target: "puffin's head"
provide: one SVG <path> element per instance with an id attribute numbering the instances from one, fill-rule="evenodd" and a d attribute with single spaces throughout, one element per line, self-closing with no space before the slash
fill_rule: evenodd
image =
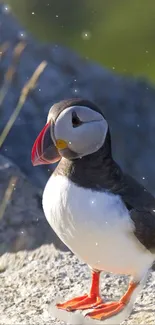
<path id="1" fill-rule="evenodd" d="M 108 129 L 108 124 L 103 115 L 96 105 L 86 100 L 78 99 L 71 99 L 69 100 L 65 100 L 53 105 L 49 112 L 46 124 L 38 136 L 32 148 L 32 164 L 35 166 L 43 164 L 50 164 L 59 161 L 63 157 L 71 160 L 84 157 L 98 151 L 104 144 Z"/>

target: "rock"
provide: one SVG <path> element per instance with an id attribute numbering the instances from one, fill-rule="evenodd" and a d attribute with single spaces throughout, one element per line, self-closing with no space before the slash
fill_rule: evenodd
<path id="1" fill-rule="evenodd" d="M 58 311 L 54 307 L 56 300 L 63 300 L 89 291 L 90 281 L 89 271 L 87 267 L 68 252 L 59 252 L 54 249 L 53 245 L 45 245 L 33 251 L 26 251 L 10 254 L 4 254 L 0 259 L 0 266 L 5 264 L 5 269 L 0 275 L 0 286 L 1 290 L 0 301 L 0 324 L 15 324 L 23 324 L 27 325 L 32 324 L 46 324 L 61 325 L 86 324 L 82 313 L 69 313 Z M 143 290 L 138 296 L 131 315 L 123 324 L 125 325 L 140 324 L 148 324 L 152 325 L 154 322 L 154 305 L 155 273 L 150 273 L 147 283 Z M 108 278 L 104 273 L 101 280 L 101 295 L 109 300 L 118 300 L 127 288 L 129 278 L 122 276 L 118 276 L 110 274 Z M 120 324 L 112 319 L 109 324 Z M 90 321 L 89 324 L 97 325 L 97 321 Z M 107 322 L 99 322 L 99 324 L 107 324 Z M 121 284 L 118 282 L 121 278 Z"/>
<path id="2" fill-rule="evenodd" d="M 0 133 L 14 110 L 20 95 L 21 90 L 25 84 L 32 75 L 39 64 L 45 59 L 48 64 L 38 81 L 36 87 L 28 97 L 21 112 L 12 129 L 5 141 L 1 150 L 4 155 L 12 159 L 30 179 L 42 189 L 49 175 L 48 169 L 54 168 L 45 166 L 33 168 L 30 159 L 32 145 L 36 137 L 46 120 L 47 112 L 53 103 L 62 99 L 72 97 L 79 97 L 87 98 L 96 102 L 104 112 L 109 122 L 112 135 L 113 151 L 115 158 L 125 171 L 128 172 L 147 187 L 153 193 L 155 193 L 155 153 L 154 145 L 155 125 L 155 116 L 154 112 L 155 98 L 155 89 L 148 81 L 125 76 L 118 75 L 111 71 L 101 67 L 94 63 L 80 57 L 70 50 L 59 45 L 55 44 L 39 44 L 25 31 L 24 33 L 27 44 L 20 57 L 13 80 L 7 88 L 7 93 L 0 107 L 1 122 L 0 127 Z M 15 47 L 21 39 L 21 32 L 23 29 L 12 14 L 4 9 L 4 5 L 0 4 L 0 45 L 9 42 L 9 47 L 1 57 L 0 62 L 0 87 L 4 86 L 4 76 L 12 61 L 12 55 Z"/>
<path id="3" fill-rule="evenodd" d="M 30 183 L 21 171 L 9 160 L 0 155 L 0 217 L 1 215 L 0 224 L 0 256 L 6 252 L 14 252 L 22 250 L 31 250 L 43 244 L 53 242 L 56 247 L 60 249 L 66 249 L 64 245 L 60 241 L 57 236 L 47 222 L 42 210 L 41 193 L 33 186 Z M 11 192 L 10 198 L 5 194 Z M 4 207 L 4 203 L 6 200 L 6 207 Z"/>

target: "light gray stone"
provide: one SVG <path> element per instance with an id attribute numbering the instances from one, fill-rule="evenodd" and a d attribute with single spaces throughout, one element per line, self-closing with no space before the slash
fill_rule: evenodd
<path id="1" fill-rule="evenodd" d="M 88 292 L 90 283 L 90 274 L 88 268 L 74 256 L 70 253 L 63 252 L 59 252 L 51 245 L 44 245 L 33 251 L 24 251 L 13 254 L 6 253 L 0 259 L 0 267 L 2 271 L 0 275 L 0 315 L 0 324 L 21 324 L 25 325 L 34 324 L 44 324 L 62 325 L 85 324 L 84 313 L 74 313 L 60 312 L 56 313 L 56 309 L 54 306 L 56 301 L 62 299 L 62 300 Z M 155 274 L 153 271 L 149 277 L 146 285 L 138 296 L 131 315 L 123 325 L 144 324 L 154 325 L 155 312 L 154 308 L 155 292 Z M 128 284 L 128 277 L 112 275 L 108 277 L 103 273 L 101 284 L 101 295 L 109 300 L 115 300 L 119 299 L 126 289 Z M 89 324 L 97 325 L 97 322 L 90 320 Z M 99 324 L 107 324 L 107 322 L 99 322 Z M 111 318 L 111 324 L 114 324 Z M 121 283 L 117 282 L 121 279 Z"/>

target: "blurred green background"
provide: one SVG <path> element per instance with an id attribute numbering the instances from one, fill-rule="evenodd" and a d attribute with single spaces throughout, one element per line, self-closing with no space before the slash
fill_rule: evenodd
<path id="1" fill-rule="evenodd" d="M 155 82 L 155 0 L 10 0 L 6 2 L 11 5 L 12 9 L 22 24 L 36 37 L 41 41 L 48 42 L 56 42 L 75 50 L 84 57 L 88 58 L 97 62 L 105 67 L 115 70 L 117 72 L 137 76 L 143 76 Z"/>

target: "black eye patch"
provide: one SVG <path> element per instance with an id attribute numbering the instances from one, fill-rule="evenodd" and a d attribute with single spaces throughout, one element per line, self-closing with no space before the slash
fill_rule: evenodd
<path id="1" fill-rule="evenodd" d="M 73 128 L 75 128 L 79 126 L 83 123 L 80 119 L 75 111 L 73 112 L 72 113 L 72 124 Z"/>

